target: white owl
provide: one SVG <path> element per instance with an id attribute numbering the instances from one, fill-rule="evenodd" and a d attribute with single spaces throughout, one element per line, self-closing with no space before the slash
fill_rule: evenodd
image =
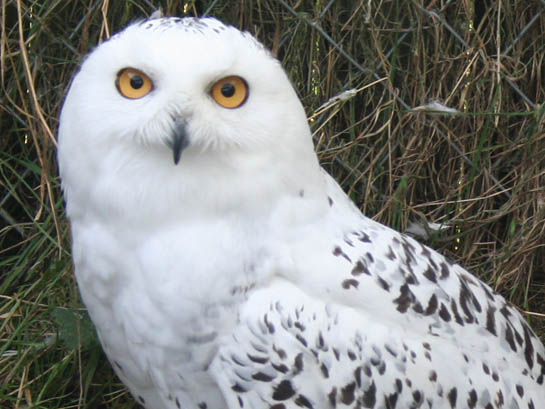
<path id="1" fill-rule="evenodd" d="M 545 348 L 518 312 L 477 278 L 425 246 L 363 216 L 317 161 L 303 108 L 281 66 L 253 37 L 210 18 L 159 18 L 135 23 L 95 49 L 86 59 L 74 79 L 61 112 L 58 158 L 73 236 L 73 256 L 79 288 L 112 366 L 139 402 L 148 409 L 323 408 L 475 408 L 536 409 L 545 408 Z"/>

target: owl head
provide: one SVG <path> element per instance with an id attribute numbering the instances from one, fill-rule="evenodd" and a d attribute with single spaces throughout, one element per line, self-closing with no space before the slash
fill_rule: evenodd
<path id="1" fill-rule="evenodd" d="M 266 201 L 281 188 L 285 192 L 300 192 L 302 186 L 296 179 L 314 177 L 318 167 L 304 110 L 288 78 L 277 60 L 249 34 L 210 18 L 158 18 L 134 23 L 97 47 L 86 57 L 72 82 L 61 112 L 59 132 L 59 165 L 66 197 L 73 196 L 111 213 L 117 205 L 119 213 L 129 199 L 144 206 L 155 201 L 168 202 L 171 207 L 194 198 L 213 203 L 220 199 L 225 204 L 253 195 Z M 68 200 L 69 215 L 77 207 Z"/>

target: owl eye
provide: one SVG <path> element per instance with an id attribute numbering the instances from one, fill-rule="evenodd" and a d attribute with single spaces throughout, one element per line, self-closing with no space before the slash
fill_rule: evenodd
<path id="1" fill-rule="evenodd" d="M 248 96 L 248 86 L 246 82 L 243 78 L 236 76 L 229 76 L 218 81 L 212 86 L 211 95 L 216 102 L 223 107 L 231 109 L 240 107 L 246 100 Z"/>
<path id="2" fill-rule="evenodd" d="M 136 99 L 146 96 L 153 88 L 153 82 L 148 76 L 141 71 L 133 68 L 125 68 L 118 72 L 116 83 L 117 88 L 121 95 L 130 99 Z"/>

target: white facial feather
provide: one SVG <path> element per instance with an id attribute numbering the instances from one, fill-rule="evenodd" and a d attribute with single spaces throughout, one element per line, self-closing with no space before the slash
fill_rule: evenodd
<path id="1" fill-rule="evenodd" d="M 196 210 L 205 202 L 214 202 L 213 198 L 202 196 L 203 177 L 220 180 L 229 171 L 245 174 L 253 179 L 229 184 L 224 192 L 218 187 L 217 196 L 222 202 L 213 206 L 232 206 L 232 201 L 239 202 L 238 195 L 252 196 L 267 202 L 271 199 L 270 186 L 277 184 L 293 195 L 300 189 L 292 186 L 291 174 L 295 172 L 310 178 L 320 177 L 304 112 L 283 70 L 264 48 L 250 36 L 212 19 L 196 20 L 159 19 L 134 24 L 99 47 L 87 57 L 69 91 L 61 116 L 59 157 L 64 185 L 76 186 L 68 182 L 72 176 L 85 173 L 85 178 L 93 178 L 99 182 L 96 191 L 89 191 L 89 186 L 83 187 L 86 202 L 92 200 L 97 209 L 107 205 L 106 213 L 124 213 L 129 199 L 145 207 L 149 195 L 163 203 L 184 201 L 187 213 L 191 196 L 197 201 Z M 211 98 L 210 89 L 216 81 L 234 74 L 245 79 L 249 88 L 248 100 L 238 109 L 225 109 Z M 118 72 L 126 67 L 136 68 L 149 76 L 153 82 L 153 90 L 146 96 L 133 101 L 121 96 L 115 85 Z M 189 145 L 183 153 L 184 158 L 177 167 L 172 162 L 168 141 L 176 120 L 186 123 Z M 172 173 L 199 172 L 200 177 L 173 178 Z M 112 208 L 115 195 L 118 200 L 117 209 Z M 122 183 L 109 186 L 118 177 Z M 77 169 L 68 169 L 71 163 L 77 164 Z M 69 202 L 69 214 L 74 205 Z M 151 165 L 156 173 L 148 172 Z M 71 160 L 62 160 L 65 154 Z"/>
<path id="2" fill-rule="evenodd" d="M 475 277 L 427 247 L 363 216 L 332 178 L 318 165 L 304 111 L 281 65 L 251 36 L 214 20 L 159 18 L 133 24 L 101 45 L 85 59 L 68 92 L 60 118 L 58 159 L 73 237 L 73 255 L 79 288 L 112 366 L 140 404 L 148 409 L 301 408 L 539 408 L 545 404 L 545 348 L 515 309 Z M 215 86 L 231 76 L 225 88 Z M 226 109 L 224 97 L 236 107 Z M 126 83 L 135 94 L 125 92 Z"/>

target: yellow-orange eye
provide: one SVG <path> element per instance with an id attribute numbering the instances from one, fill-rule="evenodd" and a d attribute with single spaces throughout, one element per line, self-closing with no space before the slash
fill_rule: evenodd
<path id="1" fill-rule="evenodd" d="M 236 76 L 230 76 L 220 80 L 213 85 L 211 92 L 213 98 L 220 106 L 227 108 L 238 108 L 245 102 L 248 96 L 248 86 L 243 78 Z"/>
<path id="2" fill-rule="evenodd" d="M 133 68 L 125 68 L 118 73 L 116 85 L 121 95 L 130 99 L 136 99 L 146 96 L 153 88 L 153 82 L 148 76 L 141 71 Z"/>

